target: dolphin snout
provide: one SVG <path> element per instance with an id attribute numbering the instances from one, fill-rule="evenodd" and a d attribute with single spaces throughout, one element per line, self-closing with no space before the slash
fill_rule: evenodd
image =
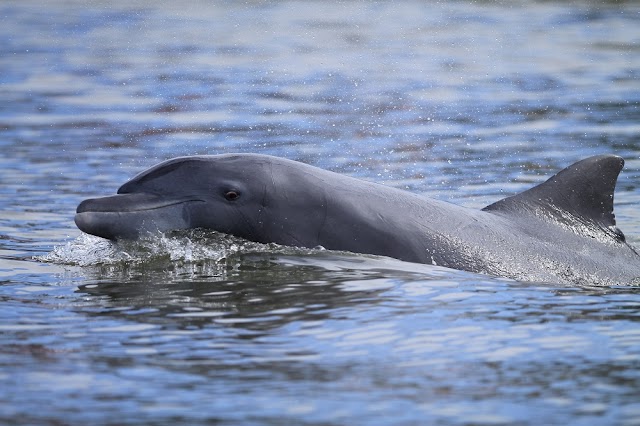
<path id="1" fill-rule="evenodd" d="M 83 232 L 111 240 L 136 238 L 147 232 L 162 232 L 172 230 L 185 229 L 191 227 L 187 210 L 187 205 L 193 202 L 202 202 L 202 200 L 190 198 L 168 198 L 153 194 L 139 193 L 137 194 L 120 194 L 112 196 L 84 200 L 78 205 L 74 220 L 78 228 Z"/>
<path id="2" fill-rule="evenodd" d="M 77 227 L 83 232 L 93 235 L 112 240 L 120 238 L 122 233 L 119 233 L 115 231 L 117 227 L 112 225 L 118 221 L 117 217 L 119 213 L 80 212 L 75 215 L 74 220 Z M 113 216 L 112 218 L 105 217 L 108 215 Z"/>

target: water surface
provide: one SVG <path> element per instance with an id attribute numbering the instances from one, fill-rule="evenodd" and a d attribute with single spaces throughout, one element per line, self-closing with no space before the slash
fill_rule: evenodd
<path id="1" fill-rule="evenodd" d="M 119 246 L 81 234 L 72 223 L 76 205 L 85 198 L 111 194 L 130 177 L 158 161 L 180 155 L 253 152 L 277 155 L 475 208 L 532 186 L 571 163 L 592 154 L 615 153 L 627 159 L 616 193 L 616 219 L 630 242 L 640 247 L 640 123 L 640 6 L 634 2 L 264 2 L 231 2 L 71 1 L 58 2 L 6 1 L 0 5 L 0 243 L 0 424 L 381 424 L 572 424 L 640 425 L 640 294 L 637 288 L 574 286 L 520 282 L 369 256 L 256 245 L 213 233 L 186 232 Z"/>

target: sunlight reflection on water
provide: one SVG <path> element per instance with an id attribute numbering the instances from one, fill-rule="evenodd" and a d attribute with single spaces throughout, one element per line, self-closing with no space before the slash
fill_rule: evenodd
<path id="1" fill-rule="evenodd" d="M 369 256 L 248 244 L 218 235 L 182 234 L 119 245 L 80 234 L 73 224 L 74 209 L 82 199 L 114 193 L 120 184 L 157 161 L 180 155 L 255 152 L 281 156 L 475 208 L 533 186 L 576 159 L 610 151 L 627 159 L 616 193 L 616 218 L 630 242 L 640 244 L 638 112 L 638 5 L 630 2 L 523 2 L 515 4 L 444 2 L 365 3 L 361 2 L 90 2 L 5 2 L 0 5 L 0 142 L 4 155 L 0 160 L 0 424 L 123 424 L 176 423 L 201 424 L 639 424 L 640 299 L 637 288 L 563 286 L 524 283 Z"/>

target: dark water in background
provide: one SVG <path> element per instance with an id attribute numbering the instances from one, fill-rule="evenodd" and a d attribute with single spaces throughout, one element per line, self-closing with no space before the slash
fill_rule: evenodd
<path id="1" fill-rule="evenodd" d="M 634 245 L 640 245 L 640 108 L 640 4 L 611 2 L 310 2 L 54 2 L 7 1 L 0 3 L 0 379 L 0 424 L 578 424 L 640 425 L 640 293 L 637 288 L 574 288 L 515 282 L 428 266 L 363 256 L 252 245 L 218 235 L 190 233 L 116 247 L 98 239 L 82 237 L 72 222 L 76 205 L 85 197 L 112 194 L 121 183 L 157 161 L 180 155 L 247 151 L 274 154 L 476 208 L 529 187 L 574 161 L 596 153 L 616 153 L 628 160 L 616 192 L 617 223 Z M 49 263 L 32 259 L 47 254 Z"/>

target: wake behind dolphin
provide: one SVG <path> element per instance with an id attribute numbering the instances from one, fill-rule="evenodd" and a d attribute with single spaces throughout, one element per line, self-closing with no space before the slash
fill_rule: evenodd
<path id="1" fill-rule="evenodd" d="M 611 155 L 594 156 L 569 166 L 542 184 L 514 196 L 503 199 L 480 210 L 471 209 L 331 172 L 291 160 L 258 154 L 227 154 L 223 155 L 182 157 L 163 162 L 141 173 L 120 187 L 115 196 L 85 200 L 78 206 L 75 221 L 79 229 L 87 233 L 113 240 L 135 238 L 147 232 L 197 228 L 211 229 L 257 242 L 312 248 L 320 245 L 328 249 L 387 256 L 410 262 L 425 263 L 526 281 L 608 285 L 640 285 L 640 256 L 625 240 L 623 233 L 617 228 L 613 211 L 613 195 L 617 178 L 624 164 L 623 158 Z"/>

